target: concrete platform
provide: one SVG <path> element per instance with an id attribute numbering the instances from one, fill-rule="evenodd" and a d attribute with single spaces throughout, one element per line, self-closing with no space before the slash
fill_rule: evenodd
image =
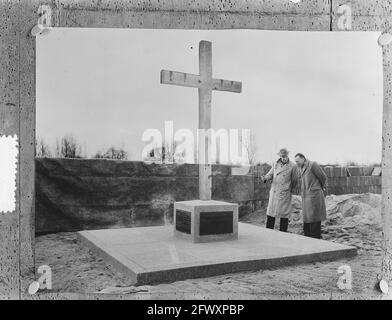
<path id="1" fill-rule="evenodd" d="M 80 240 L 117 271 L 121 272 L 135 284 L 138 285 L 173 281 L 211 276 L 236 272 L 274 268 L 297 264 L 328 260 L 333 260 L 356 255 L 356 248 L 321 240 L 313 239 L 293 234 L 271 230 L 249 224 L 239 223 L 239 237 L 237 241 L 228 241 L 204 243 L 193 243 L 174 237 L 172 226 L 111 229 L 78 232 Z"/>

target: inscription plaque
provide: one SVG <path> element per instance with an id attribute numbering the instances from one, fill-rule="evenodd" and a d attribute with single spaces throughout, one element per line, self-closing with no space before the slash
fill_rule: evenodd
<path id="1" fill-rule="evenodd" d="M 209 235 L 228 234 L 233 233 L 233 211 L 223 211 L 218 212 L 200 212 L 200 228 L 199 233 L 201 236 L 205 235 Z"/>
<path id="2" fill-rule="evenodd" d="M 176 230 L 177 230 L 184 233 L 191 234 L 191 212 L 176 209 Z"/>

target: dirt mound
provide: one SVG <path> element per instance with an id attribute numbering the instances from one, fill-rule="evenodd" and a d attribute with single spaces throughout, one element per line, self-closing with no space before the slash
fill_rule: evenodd
<path id="1" fill-rule="evenodd" d="M 326 225 L 333 225 L 338 224 L 343 228 L 350 228 L 362 226 L 372 226 L 377 228 L 381 228 L 381 195 L 375 194 L 367 193 L 364 194 L 330 195 L 326 197 L 327 217 Z M 293 206 L 292 221 L 294 224 L 298 224 L 302 223 L 302 209 L 301 198 L 298 196 L 293 196 Z"/>

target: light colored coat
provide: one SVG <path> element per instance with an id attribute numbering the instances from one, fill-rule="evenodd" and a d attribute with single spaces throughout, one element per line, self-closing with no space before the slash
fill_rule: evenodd
<path id="1" fill-rule="evenodd" d="M 316 162 L 306 161 L 304 166 L 301 170 L 302 183 L 301 187 L 302 203 L 303 223 L 311 223 L 324 221 L 326 218 L 326 209 L 324 191 L 325 186 L 327 177 L 323 170 Z"/>
<path id="2" fill-rule="evenodd" d="M 270 191 L 267 211 L 267 215 L 272 217 L 283 218 L 289 218 L 292 211 L 292 193 L 297 185 L 298 181 L 298 171 L 296 165 L 289 161 L 287 164 L 283 164 L 279 159 L 272 167 L 265 177 L 268 181 L 272 179 L 272 183 Z"/>

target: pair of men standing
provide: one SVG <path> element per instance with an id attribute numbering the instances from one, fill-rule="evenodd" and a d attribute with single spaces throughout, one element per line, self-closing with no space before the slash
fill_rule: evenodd
<path id="1" fill-rule="evenodd" d="M 304 236 L 321 239 L 321 222 L 326 219 L 326 210 L 324 194 L 324 190 L 327 177 L 319 165 L 315 162 L 307 160 L 303 154 L 299 153 L 295 156 L 296 165 L 289 160 L 289 152 L 285 149 L 281 149 L 279 153 L 279 158 L 277 162 L 273 164 L 272 168 L 266 175 L 261 178 L 265 181 L 272 180 L 268 206 L 267 211 L 267 228 L 273 229 L 275 224 L 275 219 L 280 217 L 280 231 L 286 232 L 287 230 L 292 209 L 292 194 L 299 184 L 299 180 L 301 180 L 302 211 L 304 226 Z"/>

